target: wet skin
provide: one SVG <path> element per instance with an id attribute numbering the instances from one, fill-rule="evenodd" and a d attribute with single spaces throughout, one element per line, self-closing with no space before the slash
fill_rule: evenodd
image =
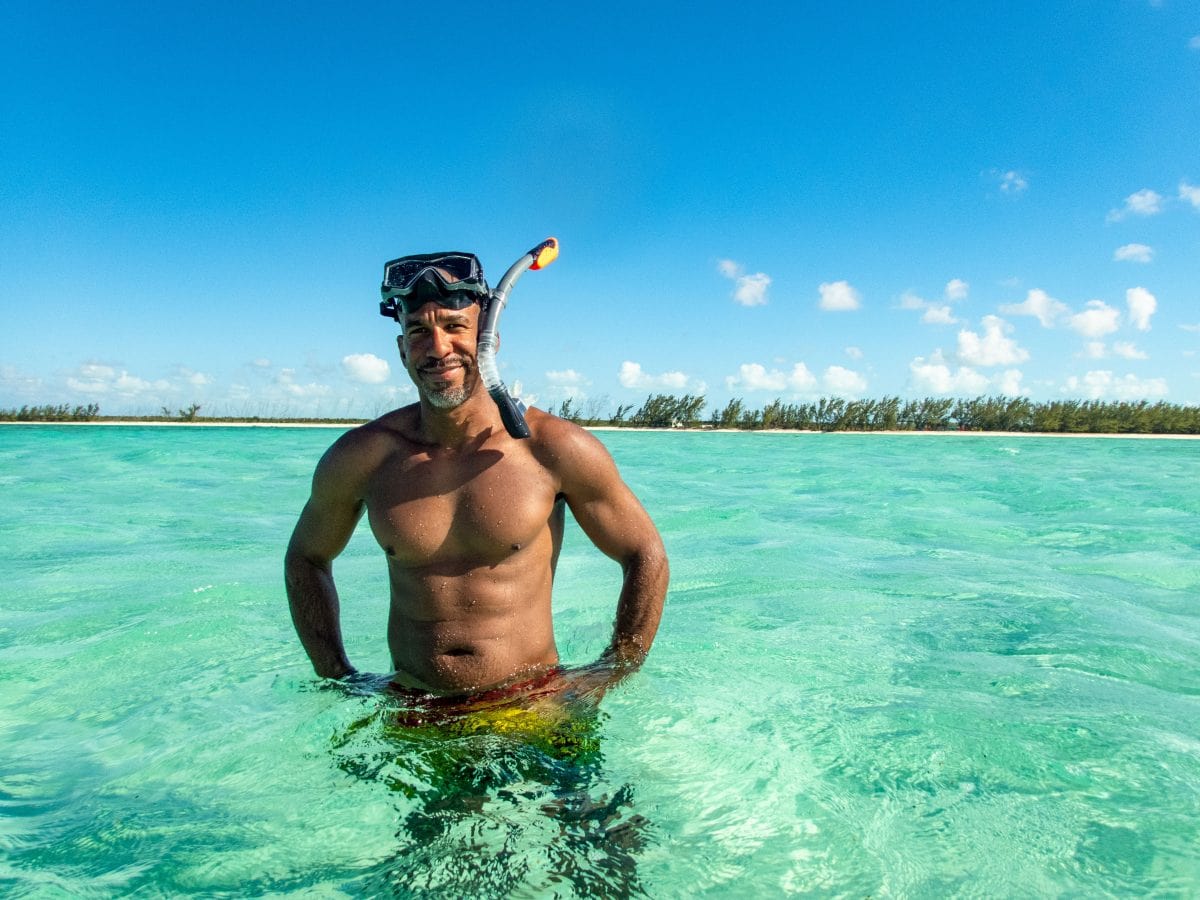
<path id="1" fill-rule="evenodd" d="M 667 560 L 657 529 L 622 479 L 606 449 L 582 428 L 532 408 L 526 415 L 532 437 L 519 441 L 508 436 L 477 374 L 476 347 L 479 307 L 453 311 L 430 303 L 406 315 L 400 357 L 419 392 L 419 401 L 342 435 L 317 465 L 312 491 L 288 547 L 284 570 L 294 624 L 318 675 L 337 679 L 355 673 L 343 650 L 332 566 L 364 512 L 387 561 L 391 593 L 387 634 L 397 686 L 446 695 L 464 695 L 516 682 L 553 668 L 558 662 L 551 617 L 551 589 L 563 532 L 564 504 L 597 548 L 621 565 L 624 574 L 611 644 L 600 661 L 579 671 L 575 683 L 598 693 L 642 663 L 657 630 L 668 580 Z"/>

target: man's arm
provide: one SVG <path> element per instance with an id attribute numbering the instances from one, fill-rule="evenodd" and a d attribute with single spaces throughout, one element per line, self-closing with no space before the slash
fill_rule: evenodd
<path id="1" fill-rule="evenodd" d="M 285 581 L 293 624 L 318 676 L 338 679 L 355 672 L 345 653 L 340 627 L 340 604 L 332 573 L 332 561 L 345 548 L 364 509 L 359 471 L 344 437 L 332 446 L 319 463 L 314 475 L 311 495 L 302 512 L 291 538 L 285 557 Z"/>
<path id="2" fill-rule="evenodd" d="M 550 446 L 566 500 L 579 525 L 598 549 L 622 565 L 624 576 L 617 607 L 612 640 L 599 662 L 610 671 L 612 684 L 639 668 L 649 651 L 660 621 L 669 579 L 669 565 L 661 537 L 648 514 L 620 476 L 610 455 L 599 441 L 578 426 L 555 422 L 561 429 Z"/>

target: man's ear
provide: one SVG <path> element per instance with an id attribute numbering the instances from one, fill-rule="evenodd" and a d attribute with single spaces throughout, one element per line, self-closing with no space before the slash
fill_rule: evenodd
<path id="1" fill-rule="evenodd" d="M 407 359 L 404 341 L 404 334 L 397 335 L 397 343 L 401 360 L 404 365 L 407 365 Z"/>

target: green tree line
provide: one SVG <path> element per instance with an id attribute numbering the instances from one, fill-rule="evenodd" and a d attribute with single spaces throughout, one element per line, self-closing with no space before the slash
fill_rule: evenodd
<path id="1" fill-rule="evenodd" d="M 32 406 L 23 406 L 19 409 L 0 409 L 0 421 L 39 421 L 52 422 L 75 421 L 93 421 L 99 417 L 99 404 L 92 403 L 86 406 L 78 405 L 73 407 L 69 404 Z"/>
<path id="2" fill-rule="evenodd" d="M 748 430 L 781 429 L 827 431 L 932 430 L 999 431 L 1055 433 L 1200 434 L 1200 407 L 1145 401 L 1058 400 L 1038 403 L 1024 397 L 984 396 L 968 399 L 926 397 L 907 401 L 895 396 L 856 400 L 825 396 L 813 402 L 785 403 L 780 397 L 759 408 L 748 407 L 742 398 L 735 398 L 705 415 L 707 401 L 703 395 L 651 394 L 639 408 L 624 404 L 609 416 L 583 415 L 569 398 L 556 411 L 559 416 L 587 425 L 629 426 L 657 428 L 714 428 Z"/>

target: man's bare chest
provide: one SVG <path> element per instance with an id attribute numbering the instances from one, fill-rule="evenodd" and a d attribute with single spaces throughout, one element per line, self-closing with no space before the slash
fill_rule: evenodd
<path id="1" fill-rule="evenodd" d="M 378 543 L 396 563 L 415 567 L 453 562 L 477 565 L 494 565 L 546 534 L 557 490 L 548 472 L 533 463 L 523 464 L 498 454 L 482 454 L 467 465 L 424 459 L 386 467 L 372 479 L 366 500 L 370 525 Z"/>

